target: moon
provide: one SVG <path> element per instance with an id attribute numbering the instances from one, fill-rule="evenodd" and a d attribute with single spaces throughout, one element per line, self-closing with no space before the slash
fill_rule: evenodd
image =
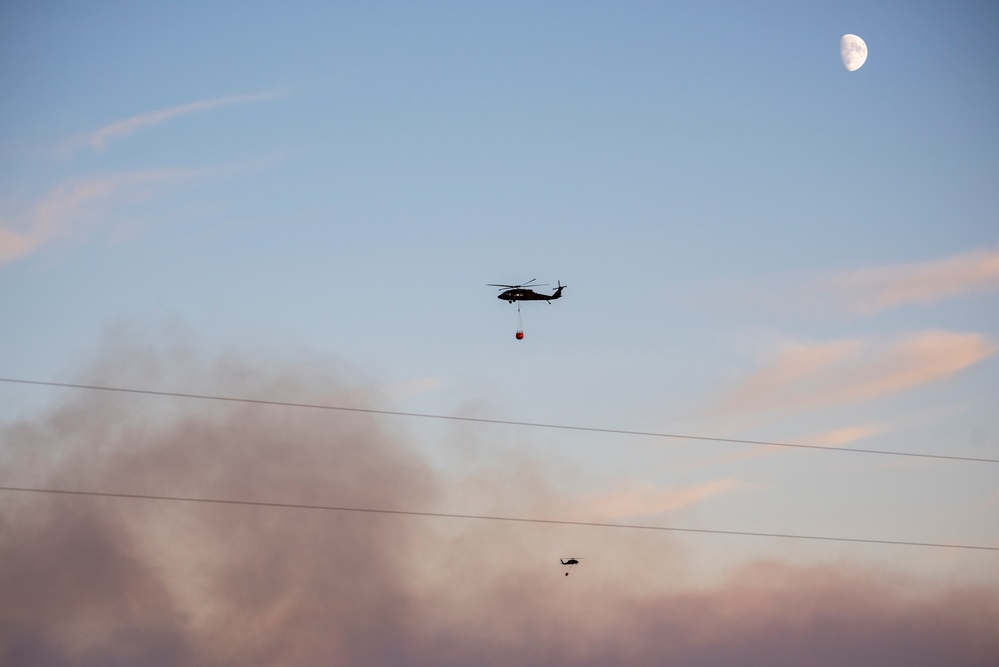
<path id="1" fill-rule="evenodd" d="M 864 65 L 867 58 L 868 52 L 866 44 L 859 36 L 851 34 L 842 35 L 840 42 L 840 52 L 842 61 L 844 66 L 848 71 L 852 72 L 857 70 Z"/>

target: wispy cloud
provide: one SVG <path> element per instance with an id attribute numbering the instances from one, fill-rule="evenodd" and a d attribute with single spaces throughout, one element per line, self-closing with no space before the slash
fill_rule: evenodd
<path id="1" fill-rule="evenodd" d="M 226 96 L 194 102 L 178 106 L 146 113 L 119 120 L 73 142 L 74 146 L 86 145 L 98 151 L 104 150 L 110 142 L 133 134 L 141 130 L 185 115 L 232 106 L 270 100 L 284 96 L 286 93 L 272 92 L 270 93 Z"/>
<path id="2" fill-rule="evenodd" d="M 789 344 L 780 349 L 774 359 L 746 379 L 722 401 L 720 412 L 737 413 L 814 409 L 876 399 L 946 378 L 960 370 L 993 356 L 997 350 L 996 345 L 980 334 L 931 330 L 912 334 L 898 340 L 870 339 L 854 339 L 819 343 Z"/>
<path id="3" fill-rule="evenodd" d="M 843 446 L 891 430 L 890 426 L 877 424 L 844 427 L 799 437 L 789 437 L 786 442 L 797 444 L 826 447 Z M 688 470 L 718 467 L 752 459 L 788 452 L 786 447 L 768 445 L 746 447 L 734 452 L 686 463 L 677 467 L 678 470 Z M 733 433 L 741 433 L 742 429 L 734 429 Z"/>
<path id="4" fill-rule="evenodd" d="M 63 184 L 53 189 L 27 213 L 22 223 L 18 227 L 6 220 L 0 220 L 0 265 L 22 258 L 55 241 L 83 232 L 82 225 L 111 206 L 115 197 L 140 187 L 189 178 L 202 174 L 205 170 L 159 169 L 109 175 L 98 178 Z"/>
<path id="5" fill-rule="evenodd" d="M 701 484 L 683 488 L 635 487 L 596 496 L 585 502 L 589 515 L 598 517 L 602 520 L 617 520 L 658 514 L 677 510 L 697 504 L 718 495 L 732 492 L 741 487 L 740 483 L 733 479 L 718 479 Z"/>
<path id="6" fill-rule="evenodd" d="M 930 261 L 869 268 L 839 273 L 806 289 L 806 293 L 811 300 L 827 305 L 832 304 L 836 309 L 852 313 L 871 314 L 890 308 L 911 303 L 933 303 L 948 297 L 980 290 L 999 289 L 999 248 L 977 250 Z"/>
<path id="7" fill-rule="evenodd" d="M 27 234 L 16 232 L 9 228 L 4 221 L 0 218 L 0 265 L 14 260 L 31 253 L 37 247 L 36 242 L 31 239 Z"/>
<path id="8" fill-rule="evenodd" d="M 858 425 L 831 430 L 797 439 L 796 442 L 813 446 L 832 447 L 846 445 L 890 430 L 888 426 L 879 424 L 868 424 L 866 425 Z"/>

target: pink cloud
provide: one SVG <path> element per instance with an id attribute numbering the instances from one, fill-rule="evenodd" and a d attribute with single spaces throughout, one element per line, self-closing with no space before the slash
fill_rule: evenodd
<path id="1" fill-rule="evenodd" d="M 909 335 L 899 340 L 859 339 L 812 344 L 790 344 L 781 349 L 775 359 L 751 375 L 726 397 L 720 410 L 737 413 L 814 409 L 878 399 L 947 378 L 959 371 L 994 355 L 997 346 L 980 334 L 966 334 L 944 331 L 925 331 Z"/>
<path id="2" fill-rule="evenodd" d="M 813 297 L 825 304 L 831 303 L 849 311 L 867 314 L 910 303 L 933 303 L 945 298 L 968 292 L 999 289 L 999 248 L 976 250 L 937 260 L 865 269 L 841 273 L 818 285 L 811 290 Z"/>
<path id="3" fill-rule="evenodd" d="M 844 427 L 807 436 L 795 440 L 803 444 L 826 447 L 831 446 L 845 445 L 888 431 L 889 427 L 885 425 L 873 424 Z"/>
<path id="4" fill-rule="evenodd" d="M 53 189 L 27 213 L 18 229 L 6 221 L 0 228 L 0 265 L 11 262 L 29 255 L 50 243 L 86 233 L 86 224 L 112 207 L 116 197 L 137 192 L 139 187 L 159 184 L 194 177 L 206 171 L 200 170 L 158 169 L 116 174 L 64 184 Z"/>
<path id="5" fill-rule="evenodd" d="M 0 221 L 0 265 L 13 261 L 32 252 L 36 245 L 30 238 L 23 234 L 15 232 Z"/>
<path id="6" fill-rule="evenodd" d="M 719 479 L 692 486 L 680 488 L 632 487 L 610 493 L 598 495 L 584 501 L 587 516 L 595 517 L 599 521 L 609 521 L 665 513 L 692 506 L 716 496 L 737 491 L 741 486 L 735 479 Z"/>

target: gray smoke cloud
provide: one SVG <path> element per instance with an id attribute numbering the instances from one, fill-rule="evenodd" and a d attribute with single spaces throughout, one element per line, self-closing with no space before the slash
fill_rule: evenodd
<path id="1" fill-rule="evenodd" d="M 999 599 L 995 590 L 978 587 L 926 587 L 880 571 L 841 567 L 803 567 L 778 562 L 752 563 L 708 590 L 663 587 L 661 581 L 682 576 L 686 553 L 670 536 L 659 536 L 651 553 L 648 538 L 623 531 L 257 507 L 0 492 L 0 662 L 9 665 L 570 665 L 686 665 L 999 665 Z M 458 478 L 433 468 L 408 445 L 404 427 L 368 415 L 91 392 L 69 392 L 50 410 L 2 426 L 0 482 L 4 485 L 354 507 L 549 516 L 569 511 L 543 470 L 528 460 L 514 460 Z M 84 374 L 81 382 L 125 386 L 179 386 L 182 390 L 339 405 L 377 400 L 371 391 L 350 387 L 309 364 L 269 371 L 230 359 L 206 364 L 182 350 L 144 350 L 118 345 Z M 566 579 L 556 560 L 569 545 L 603 554 Z"/>

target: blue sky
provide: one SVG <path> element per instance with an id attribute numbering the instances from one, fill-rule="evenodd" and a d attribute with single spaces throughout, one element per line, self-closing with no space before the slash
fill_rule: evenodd
<path id="1" fill-rule="evenodd" d="M 97 381 L 135 388 L 351 405 L 409 412 L 999 459 L 999 49 L 999 10 L 990 3 L 341 3 L 171 3 L 166 6 L 105 2 L 84 8 L 49 2 L 2 8 L 0 18 L 0 377 L 55 382 Z M 998 546 L 996 464 L 943 461 L 387 418 L 375 423 L 438 481 L 426 510 Z M 643 590 L 725 595 L 734 573 L 758 567 L 887 569 L 928 587 L 976 586 L 994 606 L 999 570 L 993 553 L 687 536 L 669 539 L 681 563 L 653 567 Z M 40 429 L 87 399 L 68 391 L 0 383 L 5 450 L 21 451 L 26 425 Z M 581 531 L 589 575 L 613 589 L 627 566 L 648 563 L 653 541 Z M 524 341 L 516 341 L 517 311 L 485 284 L 532 280 L 569 285 L 561 301 L 523 306 Z M 166 429 L 190 410 L 204 417 L 212 408 L 137 398 L 134 409 Z M 564 549 L 555 537 L 509 528 L 517 558 L 550 558 Z M 86 485 L 59 472 L 70 454 L 42 453 L 31 468 L 38 484 Z M 866 65 L 849 73 L 839 60 L 839 38 L 859 34 L 870 48 Z M 251 492 L 274 502 L 297 502 L 291 472 L 283 484 Z M 432 543 L 420 543 L 426 583 L 446 572 Z M 157 493 L 213 493 L 165 475 L 156 479 Z M 129 417 L 103 402 L 109 434 L 131 433 Z M 101 477 L 111 490 L 150 494 L 131 478 Z M 372 482 L 368 505 L 392 504 L 393 495 Z M 447 534 L 439 539 L 478 554 L 473 537 Z M 17 487 L 28 469 L 11 464 L 2 481 Z M 638 605 L 644 594 L 636 583 L 618 601 Z M 69 451 L 82 436 L 47 443 L 53 452 Z M 157 448 L 132 466 L 170 456 Z M 482 608 L 504 604 L 480 590 Z"/>

